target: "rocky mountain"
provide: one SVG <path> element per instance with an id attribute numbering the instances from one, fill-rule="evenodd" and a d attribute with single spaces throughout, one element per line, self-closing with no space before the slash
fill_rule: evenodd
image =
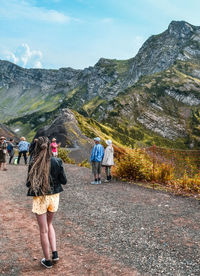
<path id="1" fill-rule="evenodd" d="M 133 86 L 129 88 L 123 93 L 111 101 L 104 102 L 97 108 L 102 110 L 101 114 L 95 109 L 91 111 L 90 116 L 102 122 L 113 126 L 116 130 L 120 129 L 122 133 L 139 141 L 145 141 L 146 145 L 154 143 L 159 144 L 160 137 L 168 139 L 163 143 L 169 145 L 169 141 L 174 142 L 173 146 L 184 147 L 184 145 L 191 147 L 200 145 L 200 95 L 200 78 L 198 75 L 200 71 L 200 65 L 179 61 L 175 64 L 166 70 L 152 75 L 143 77 Z M 160 136 L 155 137 L 155 133 Z"/>
<path id="2" fill-rule="evenodd" d="M 166 70 L 178 60 L 187 61 L 191 61 L 195 63 L 200 64 L 200 49 L 199 45 L 200 41 L 200 27 L 194 26 L 184 21 L 172 21 L 169 26 L 167 30 L 160 34 L 151 36 L 143 45 L 136 56 L 133 60 L 131 64 L 131 68 L 128 77 L 130 84 L 134 84 L 140 77 L 145 75 L 149 75 Z"/>
<path id="3" fill-rule="evenodd" d="M 15 142 L 19 142 L 20 140 L 12 130 L 10 129 L 5 125 L 0 123 L 0 136 L 4 136 L 7 140 L 11 139 L 11 138 L 15 140 Z"/>
<path id="4" fill-rule="evenodd" d="M 90 153 L 92 149 L 93 145 L 93 140 L 89 138 L 83 134 L 80 128 L 77 120 L 74 114 L 71 110 L 67 109 L 63 109 L 58 116 L 51 124 L 50 126 L 46 126 L 38 130 L 35 136 L 35 138 L 39 137 L 40 136 L 46 136 L 50 138 L 48 139 L 56 138 L 57 142 L 61 143 L 61 147 L 66 147 L 70 150 L 69 157 L 73 159 L 77 162 L 80 162 L 87 159 L 88 161 L 90 158 Z"/>
<path id="5" fill-rule="evenodd" d="M 143 45 L 136 56 L 128 60 L 111 60 L 101 58 L 94 67 L 90 67 L 83 70 L 76 70 L 69 68 L 62 68 L 58 70 L 32 69 L 25 69 L 6 61 L 0 61 L 0 102 L 1 122 L 6 122 L 14 129 L 19 129 L 21 134 L 28 134 L 31 138 L 40 126 L 50 125 L 58 114 L 60 110 L 67 107 L 78 111 L 85 116 L 91 117 L 114 128 L 118 131 L 121 127 L 123 135 L 128 136 L 128 145 L 132 138 L 136 142 L 142 139 L 145 143 L 153 143 L 155 134 L 158 140 L 167 139 L 175 142 L 181 140 L 182 145 L 189 145 L 198 144 L 199 137 L 197 116 L 200 106 L 200 28 L 183 21 L 172 21 L 167 30 L 158 35 L 151 36 Z M 138 131 L 143 134 L 143 138 L 137 135 Z"/>

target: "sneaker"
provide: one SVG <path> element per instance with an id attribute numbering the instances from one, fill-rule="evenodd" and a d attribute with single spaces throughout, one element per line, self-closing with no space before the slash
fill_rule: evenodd
<path id="1" fill-rule="evenodd" d="M 99 181 L 98 179 L 97 184 L 101 184 L 102 183 L 100 179 Z"/>
<path id="2" fill-rule="evenodd" d="M 92 181 L 91 184 L 99 184 L 98 181 Z"/>
<path id="3" fill-rule="evenodd" d="M 53 251 L 55 252 L 52 252 L 52 261 L 58 261 L 59 259 L 57 251 Z"/>
<path id="4" fill-rule="evenodd" d="M 50 260 L 46 260 L 44 257 L 41 261 L 41 264 L 47 268 L 52 268 L 52 262 Z"/>
<path id="5" fill-rule="evenodd" d="M 106 180 L 108 179 L 104 180 L 104 183 L 109 183 L 110 181 L 111 180 Z"/>

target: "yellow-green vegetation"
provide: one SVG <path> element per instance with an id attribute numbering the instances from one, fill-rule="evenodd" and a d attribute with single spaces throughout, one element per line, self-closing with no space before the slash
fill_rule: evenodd
<path id="1" fill-rule="evenodd" d="M 122 178 L 123 180 L 140 181 L 149 181 L 153 179 L 152 172 L 152 163 L 149 157 L 148 156 L 143 150 L 139 149 L 134 149 L 136 150 L 127 150 L 125 154 L 119 158 L 120 159 L 116 161 L 116 165 L 114 170 L 114 174 L 118 177 Z"/>
<path id="2" fill-rule="evenodd" d="M 200 108 L 194 108 L 192 112 L 192 117 L 190 121 L 191 135 L 192 138 L 200 142 Z"/>
<path id="3" fill-rule="evenodd" d="M 178 179 L 172 179 L 172 180 L 168 182 L 169 187 L 170 187 L 174 190 L 179 192 L 180 193 L 184 191 L 186 193 L 191 194 L 191 193 L 200 195 L 200 173 L 195 174 L 193 177 L 188 176 L 187 172 L 185 170 L 185 173 L 183 177 Z"/>
<path id="4" fill-rule="evenodd" d="M 75 164 L 75 161 L 73 159 L 69 158 L 68 153 L 69 155 L 69 151 L 64 148 L 60 148 L 59 146 L 58 151 L 58 157 L 61 158 L 64 163 L 73 164 Z"/>
<path id="5" fill-rule="evenodd" d="M 65 98 L 67 100 L 69 100 L 71 98 L 78 92 L 79 88 L 80 87 L 78 87 L 74 89 L 69 92 L 68 93 Z"/>
<path id="6" fill-rule="evenodd" d="M 38 96 L 34 98 L 30 99 L 25 99 L 23 96 L 21 99 L 22 103 L 25 103 L 18 113 L 21 114 L 22 114 L 27 111 L 30 113 L 32 111 L 36 112 L 37 110 L 44 111 L 50 111 L 54 109 L 61 103 L 58 102 L 64 98 L 62 97 L 64 97 L 62 93 L 58 93 L 58 94 L 41 98 L 41 96 Z"/>
<path id="7" fill-rule="evenodd" d="M 142 149 L 136 149 L 132 150 L 130 149 L 122 150 L 119 154 L 119 149 L 115 161 L 116 165 L 113 169 L 113 173 L 115 176 L 127 181 L 134 181 L 153 182 L 155 187 L 158 183 L 168 189 L 176 193 L 183 194 L 195 194 L 200 196 L 200 172 L 198 167 L 200 158 L 199 159 L 197 155 L 194 159 L 194 153 L 189 151 L 184 154 L 188 157 L 181 156 L 183 152 L 179 151 L 174 152 L 173 160 L 172 157 L 173 152 L 169 149 L 163 149 L 159 154 L 157 151 L 157 159 L 155 160 L 151 153 Z M 200 155 L 200 151 L 195 153 Z"/>
<path id="8" fill-rule="evenodd" d="M 73 111 L 74 114 L 78 122 L 80 128 L 83 134 L 92 139 L 97 136 L 98 136 L 103 140 L 112 139 L 113 143 L 116 145 L 125 147 L 122 142 L 121 143 L 120 136 L 122 139 L 123 135 L 122 135 L 118 132 L 110 127 L 111 126 L 104 125 L 94 120 L 95 119 L 85 117 L 75 111 Z"/>
<path id="9" fill-rule="evenodd" d="M 86 104 L 84 105 L 83 105 L 82 109 L 90 116 L 100 104 L 101 104 L 106 100 L 104 100 L 101 98 L 97 96 L 94 98 Z"/>
<path id="10" fill-rule="evenodd" d="M 85 160 L 84 160 L 80 163 L 77 165 L 80 167 L 85 167 L 91 169 L 91 165 L 86 158 Z"/>
<path id="11" fill-rule="evenodd" d="M 182 139 L 170 140 L 162 137 L 156 134 L 149 130 L 144 129 L 143 127 L 138 124 L 132 125 L 128 125 L 127 118 L 121 118 L 117 120 L 113 117 L 108 120 L 106 124 L 102 124 L 91 118 L 88 118 L 83 116 L 77 112 L 73 111 L 76 118 L 79 124 L 81 130 L 87 137 L 92 138 L 99 136 L 103 140 L 112 139 L 114 144 L 123 147 L 130 147 L 130 148 L 151 146 L 151 145 L 155 144 L 159 146 L 165 146 L 173 148 L 173 147 L 178 148 L 185 148 L 184 140 Z"/>
<path id="12" fill-rule="evenodd" d="M 119 76 L 120 77 L 121 77 L 128 72 L 132 59 L 126 60 L 107 59 L 106 59 L 100 59 L 100 60 L 95 66 L 97 67 L 101 67 L 106 75 L 111 76 L 116 72 Z"/>

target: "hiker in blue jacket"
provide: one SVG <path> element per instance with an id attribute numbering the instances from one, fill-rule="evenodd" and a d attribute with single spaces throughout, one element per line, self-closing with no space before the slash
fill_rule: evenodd
<path id="1" fill-rule="evenodd" d="M 20 162 L 21 155 L 23 154 L 24 158 L 24 161 L 26 165 L 27 163 L 27 153 L 29 149 L 29 145 L 31 145 L 26 141 L 25 137 L 21 137 L 20 140 L 19 144 L 18 145 L 19 154 L 18 157 L 17 164 L 21 163 Z"/>
<path id="2" fill-rule="evenodd" d="M 92 168 L 92 172 L 94 176 L 94 181 L 91 182 L 91 184 L 101 184 L 101 166 L 104 155 L 104 149 L 102 145 L 100 144 L 100 140 L 102 140 L 98 137 L 97 136 L 94 140 L 95 144 L 92 150 L 91 157 Z"/>

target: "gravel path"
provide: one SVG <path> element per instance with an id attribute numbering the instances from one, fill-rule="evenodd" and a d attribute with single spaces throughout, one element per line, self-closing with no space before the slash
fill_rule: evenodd
<path id="1" fill-rule="evenodd" d="M 23 165 L 16 166 L 10 165 L 7 172 L 0 171 L 0 231 L 1 235 L 0 246 L 0 275 L 71 275 L 78 276 L 95 275 L 99 276 L 116 275 L 132 276 L 136 275 L 158 275 L 187 276 L 200 275 L 200 206 L 198 200 L 174 196 L 164 192 L 158 192 L 131 184 L 117 182 L 99 185 L 90 185 L 91 175 L 90 170 L 72 165 L 65 165 L 68 178 L 68 183 L 61 195 L 60 207 L 54 222 L 57 235 L 57 244 L 61 259 L 49 272 L 39 265 L 42 254 L 39 239 L 38 227 L 34 216 L 31 212 L 31 198 L 26 197 L 26 189 L 24 185 L 27 167 Z"/>

